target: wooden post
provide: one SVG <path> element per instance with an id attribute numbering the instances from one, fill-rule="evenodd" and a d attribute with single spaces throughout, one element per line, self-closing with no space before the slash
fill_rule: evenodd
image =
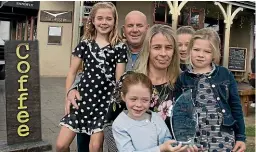
<path id="1" fill-rule="evenodd" d="M 73 26 L 72 42 L 72 45 L 71 50 L 73 50 L 76 46 L 78 43 L 80 39 L 80 35 L 79 30 L 81 28 L 79 28 L 81 20 L 80 13 L 81 15 L 80 10 L 81 12 L 80 6 L 81 8 L 80 3 L 80 1 L 75 1 L 74 4 L 74 11 Z"/>
<path id="2" fill-rule="evenodd" d="M 220 9 L 224 17 L 225 29 L 225 33 L 224 44 L 223 61 L 222 65 L 227 68 L 228 66 L 229 50 L 230 33 L 230 29 L 232 24 L 233 24 L 233 20 L 235 16 L 236 16 L 239 11 L 243 11 L 243 8 L 240 7 L 238 8 L 232 13 L 232 6 L 233 5 L 229 4 L 228 3 L 227 10 L 226 12 L 223 7 L 220 3 L 221 2 L 214 2 L 214 4 L 218 6 Z"/>
<path id="3" fill-rule="evenodd" d="M 15 30 L 16 34 L 15 40 L 18 40 L 18 36 L 19 28 L 19 24 L 20 23 L 16 22 L 16 32 Z"/>
<path id="4" fill-rule="evenodd" d="M 183 1 L 179 4 L 181 5 L 178 5 L 178 1 L 173 1 L 173 4 L 171 1 L 167 1 L 167 3 L 170 9 L 170 12 L 168 13 L 172 14 L 172 26 L 173 30 L 177 31 L 175 30 L 177 30 L 178 21 L 178 17 L 180 14 L 180 12 L 181 10 L 188 1 Z"/>
<path id="5" fill-rule="evenodd" d="M 24 36 L 24 40 L 28 40 L 28 24 L 29 20 L 27 16 L 26 18 L 25 27 Z"/>
<path id="6" fill-rule="evenodd" d="M 22 23 L 20 21 L 18 24 L 18 40 L 22 40 Z"/>
<path id="7" fill-rule="evenodd" d="M 30 33 L 29 40 L 33 40 L 34 24 L 34 17 L 32 15 L 31 20 L 30 29 Z"/>

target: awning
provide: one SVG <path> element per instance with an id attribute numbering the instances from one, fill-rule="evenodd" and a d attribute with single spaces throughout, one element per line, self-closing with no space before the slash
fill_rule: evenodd
<path id="1" fill-rule="evenodd" d="M 1 5 L 6 6 L 14 7 L 19 8 L 23 8 L 30 9 L 39 10 L 40 2 L 41 1 L 1 1 Z"/>
<path id="2" fill-rule="evenodd" d="M 232 4 L 232 5 L 240 7 L 245 8 L 252 10 L 255 10 L 255 5 L 256 3 L 253 1 L 218 1 L 222 3 Z"/>
<path id="3" fill-rule="evenodd" d="M 15 20 L 19 21 L 26 20 L 28 16 L 37 16 L 38 14 L 39 9 L 40 1 L 4 1 L 0 1 L 0 20 Z"/>

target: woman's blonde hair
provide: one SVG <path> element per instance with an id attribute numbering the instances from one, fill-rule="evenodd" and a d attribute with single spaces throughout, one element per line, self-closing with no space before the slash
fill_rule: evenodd
<path id="1" fill-rule="evenodd" d="M 204 29 L 197 30 L 194 35 L 191 39 L 191 40 L 188 47 L 189 52 L 191 51 L 194 44 L 195 40 L 200 39 L 204 40 L 208 40 L 210 43 L 213 55 L 213 61 L 215 64 L 219 64 L 220 60 L 220 42 L 221 44 L 220 38 L 218 34 L 214 29 L 210 28 L 202 28 Z M 191 58 L 190 61 L 190 62 L 192 66 Z"/>
<path id="2" fill-rule="evenodd" d="M 108 40 L 112 46 L 113 46 L 120 41 L 121 41 L 118 31 L 118 14 L 116 8 L 114 4 L 110 2 L 99 2 L 95 4 L 94 4 L 92 8 L 85 26 L 84 27 L 84 34 L 83 39 L 92 40 L 94 40 L 96 38 L 97 32 L 94 25 L 92 23 L 94 19 L 98 9 L 107 8 L 111 9 L 113 13 L 114 19 L 114 26 L 109 35 Z"/>
<path id="3" fill-rule="evenodd" d="M 167 25 L 157 24 L 155 24 L 148 30 L 144 40 L 143 45 L 142 51 L 139 58 L 135 68 L 135 71 L 138 72 L 148 75 L 149 73 L 149 59 L 151 48 L 151 41 L 154 36 L 159 33 L 163 34 L 168 40 L 168 41 L 173 43 L 173 50 L 174 50 L 170 65 L 169 65 L 167 69 L 168 79 L 171 86 L 174 87 L 174 83 L 175 83 L 178 76 L 179 76 L 180 71 L 179 62 L 180 64 L 179 58 L 176 40 L 176 36 L 175 33 L 171 27 Z"/>
<path id="4" fill-rule="evenodd" d="M 194 35 L 195 31 L 193 28 L 194 27 L 188 26 L 183 26 L 179 28 L 178 27 L 176 34 L 178 35 L 183 34 L 187 34 Z"/>

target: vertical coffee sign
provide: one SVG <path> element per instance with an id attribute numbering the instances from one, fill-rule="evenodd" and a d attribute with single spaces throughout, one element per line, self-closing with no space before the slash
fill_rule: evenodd
<path id="1" fill-rule="evenodd" d="M 40 91 L 39 62 L 38 41 L 9 41 L 5 43 L 6 77 L 5 83 L 6 91 L 6 113 L 7 135 L 7 144 L 11 145 L 12 144 L 28 142 L 33 141 L 41 141 L 41 114 Z"/>

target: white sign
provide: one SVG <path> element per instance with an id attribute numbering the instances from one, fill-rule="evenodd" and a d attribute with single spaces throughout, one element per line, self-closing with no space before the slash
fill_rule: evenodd
<path id="1" fill-rule="evenodd" d="M 60 27 L 49 27 L 49 36 L 61 36 L 62 32 L 62 28 Z"/>

